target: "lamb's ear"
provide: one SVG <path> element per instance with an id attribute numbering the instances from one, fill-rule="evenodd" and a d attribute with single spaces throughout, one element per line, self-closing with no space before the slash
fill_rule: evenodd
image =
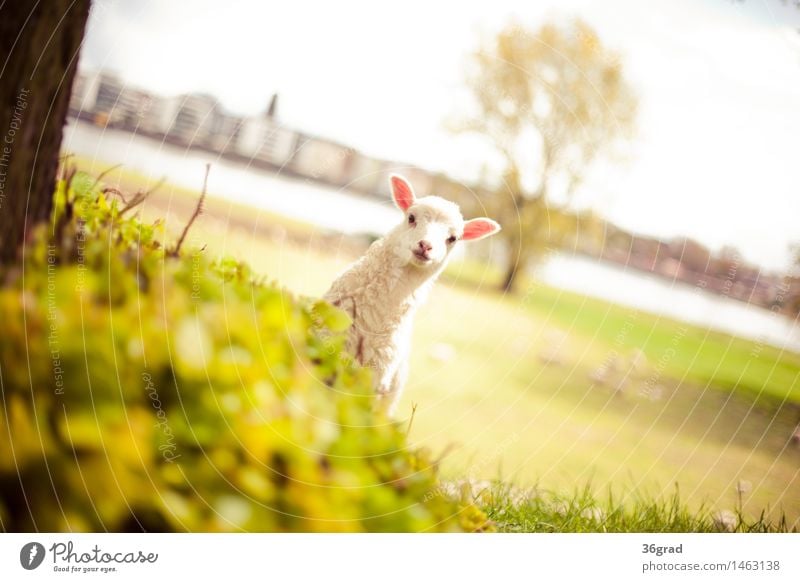
<path id="1" fill-rule="evenodd" d="M 470 241 L 479 240 L 497 233 L 501 228 L 497 222 L 488 218 L 476 218 L 465 222 L 462 240 Z"/>
<path id="2" fill-rule="evenodd" d="M 415 202 L 416 198 L 410 183 L 404 178 L 393 173 L 390 177 L 393 199 L 398 207 L 405 212 Z"/>

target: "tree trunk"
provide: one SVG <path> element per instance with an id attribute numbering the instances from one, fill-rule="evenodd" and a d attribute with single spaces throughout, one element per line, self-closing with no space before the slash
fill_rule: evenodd
<path id="1" fill-rule="evenodd" d="M 500 285 L 500 290 L 504 293 L 514 293 L 520 269 L 524 268 L 531 249 L 527 248 L 529 241 L 528 231 L 531 227 L 529 216 L 529 210 L 532 201 L 519 194 L 515 198 L 514 207 L 516 211 L 513 217 L 506 217 L 504 228 L 507 227 L 505 239 L 508 252 L 508 261 L 503 279 Z"/>
<path id="2" fill-rule="evenodd" d="M 516 287 L 518 277 L 531 260 L 538 260 L 548 246 L 548 237 L 552 237 L 552 230 L 549 226 L 548 210 L 544 187 L 538 190 L 534 196 L 527 198 L 520 194 L 515 197 L 516 218 L 507 221 L 511 233 L 506 240 L 509 252 L 509 260 L 500 289 L 506 293 L 513 293 Z"/>
<path id="3" fill-rule="evenodd" d="M 519 272 L 524 266 L 528 256 L 524 238 L 525 233 L 522 229 L 526 228 L 524 219 L 519 226 L 521 232 L 514 232 L 515 225 L 512 224 L 506 237 L 506 244 L 508 252 L 508 257 L 504 276 L 500 285 L 500 290 L 505 293 L 513 293 L 516 285 Z M 519 218 L 525 215 L 520 204 L 521 211 L 518 214 Z"/>
<path id="4" fill-rule="evenodd" d="M 0 4 L 0 103 L 0 265 L 14 260 L 21 244 L 29 234 L 33 225 L 49 218 L 59 158 L 60 146 L 81 44 L 89 12 L 90 0 L 16 0 Z"/>
<path id="5" fill-rule="evenodd" d="M 512 256 L 507 267 L 505 275 L 500 289 L 505 293 L 513 293 L 521 264 L 521 257 L 517 256 Z"/>

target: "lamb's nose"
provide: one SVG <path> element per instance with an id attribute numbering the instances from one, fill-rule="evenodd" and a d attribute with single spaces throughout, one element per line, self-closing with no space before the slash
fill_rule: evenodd
<path id="1" fill-rule="evenodd" d="M 420 240 L 418 243 L 419 248 L 424 252 L 428 252 L 432 250 L 432 244 L 425 240 Z"/>

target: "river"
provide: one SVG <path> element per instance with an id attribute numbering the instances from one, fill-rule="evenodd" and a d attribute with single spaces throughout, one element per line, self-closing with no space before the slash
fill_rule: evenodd
<path id="1" fill-rule="evenodd" d="M 171 184 L 200 189 L 205 163 L 213 163 L 208 189 L 209 195 L 275 212 L 329 229 L 348 233 L 385 232 L 395 224 L 398 215 L 390 202 L 373 199 L 307 180 L 285 177 L 218 158 L 212 154 L 187 149 L 121 131 L 94 127 L 84 123 L 71 122 L 65 129 L 63 150 L 85 158 L 98 159 L 98 165 L 117 164 L 155 178 L 166 177 Z M 767 343 L 779 348 L 800 352 L 800 323 L 761 308 L 677 282 L 671 282 L 656 276 L 580 256 L 558 254 L 537 270 L 538 275 L 548 284 L 715 330 Z"/>

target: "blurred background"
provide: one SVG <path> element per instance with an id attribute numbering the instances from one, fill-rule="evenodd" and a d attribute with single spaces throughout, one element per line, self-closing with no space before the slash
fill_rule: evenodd
<path id="1" fill-rule="evenodd" d="M 672 492 L 677 485 L 692 504 L 784 512 L 795 525 L 800 517 L 800 195 L 800 107 L 800 10 L 795 2 L 714 0 L 638 3 L 631 0 L 436 4 L 295 3 L 103 1 L 93 3 L 62 148 L 82 167 L 128 190 L 155 189 L 141 213 L 180 230 L 193 209 L 209 161 L 208 203 L 190 242 L 215 255 L 234 255 L 296 293 L 319 297 L 342 268 L 401 218 L 389 199 L 388 173 L 406 174 L 420 195 L 437 194 L 459 202 L 466 217 L 488 214 L 503 224 L 503 235 L 462 249 L 417 319 L 411 378 L 401 409 L 406 417 L 417 404 L 410 440 L 445 454 L 444 471 L 476 481 L 498 477 L 549 488 L 609 488 L 631 496 Z"/>

